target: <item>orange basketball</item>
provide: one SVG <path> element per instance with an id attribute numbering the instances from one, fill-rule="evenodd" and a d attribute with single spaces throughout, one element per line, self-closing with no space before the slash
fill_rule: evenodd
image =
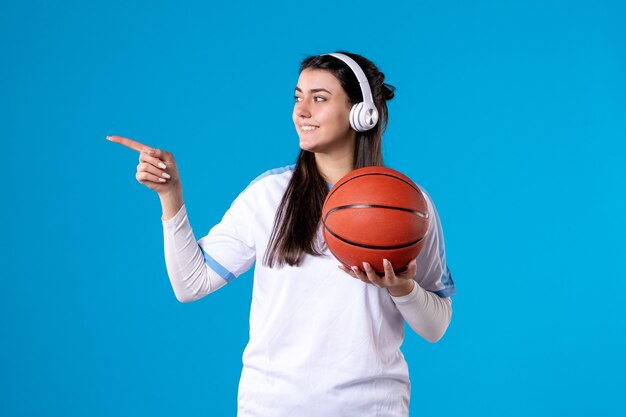
<path id="1" fill-rule="evenodd" d="M 362 269 L 362 262 L 368 262 L 377 273 L 384 273 L 383 259 L 388 259 L 396 270 L 402 269 L 420 253 L 428 228 L 428 210 L 425 198 L 418 186 L 402 173 L 385 167 L 367 167 L 352 171 L 336 183 L 327 195 L 322 211 L 323 236 L 331 252 L 340 262 L 349 267 L 356 265 Z"/>

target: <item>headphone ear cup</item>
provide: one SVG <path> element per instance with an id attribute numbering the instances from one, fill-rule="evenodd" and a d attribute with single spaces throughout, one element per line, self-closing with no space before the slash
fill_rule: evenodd
<path id="1" fill-rule="evenodd" d="M 375 106 L 371 103 L 364 103 L 360 110 L 359 117 L 359 122 L 363 129 L 363 131 L 369 130 L 375 127 L 378 121 L 379 117 L 378 112 Z"/>
<path id="2" fill-rule="evenodd" d="M 351 127 L 356 131 L 359 132 L 361 131 L 358 122 L 358 116 L 359 110 L 363 103 L 358 103 L 353 105 L 351 109 L 349 118 Z"/>
<path id="3" fill-rule="evenodd" d="M 373 128 L 378 123 L 378 112 L 375 106 L 371 103 L 366 103 L 362 102 L 354 105 L 350 112 L 350 123 L 353 129 L 358 132 L 364 132 Z"/>

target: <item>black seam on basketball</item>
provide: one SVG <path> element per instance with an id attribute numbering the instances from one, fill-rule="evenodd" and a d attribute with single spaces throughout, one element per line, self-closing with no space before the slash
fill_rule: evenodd
<path id="1" fill-rule="evenodd" d="M 413 184 L 398 176 L 384 173 L 364 173 L 352 178 L 351 178 L 340 185 L 336 187 L 333 187 L 327 197 L 327 200 L 335 192 L 340 188 L 351 181 L 366 176 L 378 175 L 391 177 L 402 181 L 417 191 L 421 192 L 422 191 Z"/>
<path id="2" fill-rule="evenodd" d="M 390 250 L 403 249 L 414 245 L 422 241 L 426 236 L 425 235 L 417 240 L 409 243 L 395 246 L 379 246 L 362 244 L 350 241 L 340 236 L 335 233 L 328 227 L 324 221 L 323 222 L 324 228 L 334 237 L 350 245 L 358 247 L 367 249 L 384 250 Z"/>
<path id="3" fill-rule="evenodd" d="M 359 208 L 378 208 L 394 210 L 407 212 L 412 213 L 422 218 L 426 219 L 430 218 L 429 217 L 428 213 L 424 213 L 422 212 L 400 207 L 382 205 L 370 204 L 354 204 L 350 205 L 347 205 L 335 207 L 327 212 L 325 216 L 324 215 L 324 220 L 327 219 L 330 214 L 336 211 L 344 209 Z"/>

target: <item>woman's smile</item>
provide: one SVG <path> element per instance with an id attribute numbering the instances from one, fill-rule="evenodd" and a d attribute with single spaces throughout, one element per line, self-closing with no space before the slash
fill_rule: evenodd
<path id="1" fill-rule="evenodd" d="M 311 132 L 317 129 L 318 127 L 319 126 L 309 125 L 303 125 L 300 127 L 303 132 Z"/>

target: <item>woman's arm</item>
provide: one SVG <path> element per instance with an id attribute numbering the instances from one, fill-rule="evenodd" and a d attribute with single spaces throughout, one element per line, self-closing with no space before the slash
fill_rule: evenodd
<path id="1" fill-rule="evenodd" d="M 227 281 L 222 278 L 205 263 L 203 254 L 196 240 L 187 216 L 186 209 L 183 203 L 178 212 L 171 218 L 166 220 L 165 212 L 162 220 L 164 233 L 164 248 L 166 265 L 171 284 L 177 299 L 184 303 L 197 300 L 225 285 Z"/>
<path id="2" fill-rule="evenodd" d="M 401 314 L 412 329 L 418 334 L 431 343 L 437 342 L 444 334 L 450 322 L 452 313 L 451 302 L 448 298 L 441 298 L 436 294 L 422 288 L 415 279 L 417 268 L 416 260 L 411 261 L 405 270 L 396 273 L 388 260 L 383 261 L 385 275 L 379 276 L 368 263 L 363 263 L 363 271 L 355 266 L 349 269 L 341 264 L 340 268 L 350 275 L 366 283 L 375 285 L 380 288 L 386 288 Z"/>
<path id="3" fill-rule="evenodd" d="M 108 140 L 139 152 L 139 162 L 137 166 L 136 179 L 139 183 L 154 191 L 159 195 L 163 212 L 162 220 L 163 224 L 165 257 L 168 274 L 177 299 L 182 302 L 194 301 L 224 285 L 227 282 L 205 264 L 203 254 L 193 234 L 184 206 L 182 194 L 182 186 L 174 156 L 170 153 L 121 136 L 107 136 Z"/>
<path id="4" fill-rule="evenodd" d="M 436 294 L 424 289 L 415 281 L 413 289 L 409 294 L 398 297 L 391 296 L 396 306 L 407 323 L 414 331 L 429 342 L 434 343 L 441 339 L 445 332 L 451 320 L 452 313 L 451 300 L 447 298 L 440 297 Z"/>

